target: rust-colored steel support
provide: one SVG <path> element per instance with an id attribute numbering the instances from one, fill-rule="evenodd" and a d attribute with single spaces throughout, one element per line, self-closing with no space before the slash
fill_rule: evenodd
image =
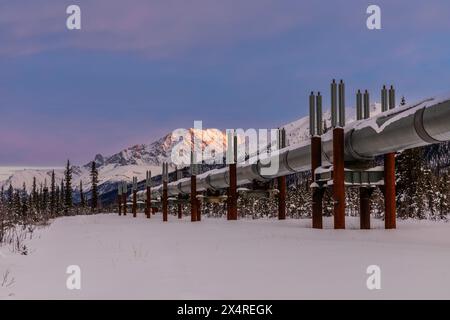
<path id="1" fill-rule="evenodd" d="M 146 212 L 147 218 L 151 218 L 151 188 L 152 187 L 148 186 L 146 188 Z"/>
<path id="2" fill-rule="evenodd" d="M 233 163 L 229 164 L 229 183 L 227 203 L 227 220 L 237 220 L 237 180 L 236 163 Z"/>
<path id="3" fill-rule="evenodd" d="M 285 220 L 286 218 L 286 187 L 287 189 L 286 180 L 286 176 L 281 176 L 283 177 L 278 177 L 277 182 L 279 194 L 278 192 L 278 219 L 281 220 Z M 286 132 L 284 128 L 280 129 L 278 129 L 278 145 L 279 149 L 282 149 L 286 147 Z"/>
<path id="4" fill-rule="evenodd" d="M 167 182 L 165 179 L 163 182 L 163 192 L 162 201 L 163 217 L 163 221 L 166 222 L 168 221 L 168 197 L 167 186 Z"/>
<path id="5" fill-rule="evenodd" d="M 318 229 L 323 229 L 323 190 L 317 186 L 312 189 L 312 227 Z M 321 142 L 321 138 L 317 136 L 311 137 L 311 159 L 312 177 L 312 181 L 315 182 L 315 178 L 314 171 L 322 165 L 321 155 L 322 151 Z"/>
<path id="6" fill-rule="evenodd" d="M 198 204 L 196 196 L 197 194 L 196 181 L 196 177 L 195 175 L 191 175 L 191 192 L 190 196 L 191 208 L 191 221 L 193 222 L 197 221 L 198 212 L 197 207 Z"/>
<path id="7" fill-rule="evenodd" d="M 370 229 L 370 220 L 371 202 L 370 198 L 372 194 L 373 190 L 373 188 L 361 187 L 359 188 L 360 202 L 360 229 Z"/>
<path id="8" fill-rule="evenodd" d="M 134 189 L 133 192 L 133 203 L 132 207 L 133 217 L 136 218 L 137 216 L 137 190 Z"/>
<path id="9" fill-rule="evenodd" d="M 283 176 L 278 178 L 277 180 L 279 193 L 278 196 L 278 219 L 281 220 L 285 220 L 286 218 L 286 178 L 287 177 Z"/>
<path id="10" fill-rule="evenodd" d="M 333 130 L 333 189 L 334 211 L 334 229 L 345 229 L 345 181 L 344 150 L 344 132 L 343 128 L 339 127 L 334 129 Z"/>
<path id="11" fill-rule="evenodd" d="M 179 194 L 178 199 L 177 209 L 178 219 L 182 219 L 182 205 L 180 201 L 181 201 L 181 197 Z"/>
<path id="12" fill-rule="evenodd" d="M 118 206 L 118 213 L 120 217 L 122 214 L 122 195 L 120 194 L 119 193 L 117 198 Z"/>
<path id="13" fill-rule="evenodd" d="M 384 156 L 384 187 L 385 209 L 385 229 L 396 229 L 396 197 L 395 174 L 395 153 L 390 153 L 385 155 Z"/>

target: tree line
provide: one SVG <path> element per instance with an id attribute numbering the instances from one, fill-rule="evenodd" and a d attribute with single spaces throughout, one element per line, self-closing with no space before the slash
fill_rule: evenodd
<path id="1" fill-rule="evenodd" d="M 98 194 L 98 172 L 95 161 L 92 161 L 90 173 L 91 183 L 90 197 L 88 198 L 83 189 L 83 185 L 81 179 L 79 186 L 74 190 L 72 183 L 73 169 L 68 159 L 64 173 L 64 178 L 60 181 L 56 181 L 54 169 L 52 172 L 48 184 L 46 180 L 38 186 L 35 176 L 33 179 L 30 192 L 24 182 L 21 189 L 14 188 L 11 183 L 6 189 L 3 185 L 0 191 L 0 243 L 1 243 L 7 230 L 15 227 L 19 225 L 24 226 L 42 224 L 46 224 L 48 220 L 56 217 L 83 214 L 92 214 L 99 213 L 100 204 Z M 77 201 L 74 201 L 74 194 L 78 195 Z"/>

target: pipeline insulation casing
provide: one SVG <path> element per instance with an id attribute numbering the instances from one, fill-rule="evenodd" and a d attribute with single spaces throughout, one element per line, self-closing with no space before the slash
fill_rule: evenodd
<path id="1" fill-rule="evenodd" d="M 345 138 L 344 159 L 347 165 L 371 160 L 376 156 L 446 141 L 450 141 L 450 97 L 426 99 L 418 103 L 388 110 L 372 118 L 359 120 L 345 126 L 344 131 Z M 255 181 L 266 181 L 278 177 L 298 172 L 311 170 L 311 148 L 310 141 L 305 141 L 299 144 L 282 149 L 265 158 L 258 159 L 251 159 L 244 163 L 237 163 L 237 185 L 249 184 Z M 228 166 L 220 169 L 215 169 L 197 176 L 197 191 L 225 189 L 229 187 L 229 179 Z M 333 150 L 332 131 L 329 131 L 322 136 L 322 165 L 331 165 L 333 161 Z M 191 190 L 190 178 L 185 178 L 168 184 L 168 196 L 174 196 L 180 193 L 190 194 Z M 162 193 L 161 185 L 152 189 L 152 198 L 160 197 Z M 278 170 L 269 170 L 270 164 L 278 161 Z"/>

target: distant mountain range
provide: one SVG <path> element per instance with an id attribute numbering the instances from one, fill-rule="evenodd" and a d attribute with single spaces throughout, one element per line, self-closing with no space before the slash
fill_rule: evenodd
<path id="1" fill-rule="evenodd" d="M 149 144 L 143 144 L 135 145 L 109 156 L 98 154 L 94 157 L 99 173 L 99 193 L 107 193 L 117 188 L 117 181 L 131 181 L 133 176 L 137 176 L 139 180 L 143 180 L 147 170 L 151 170 L 153 176 L 160 175 L 162 162 L 170 159 L 174 146 L 180 142 L 187 145 L 184 147 L 188 150 L 190 143 L 190 134 L 193 133 L 198 139 L 202 139 L 202 147 L 208 146 L 210 150 L 214 149 L 222 151 L 226 149 L 226 137 L 225 133 L 215 129 L 206 129 L 202 131 L 190 129 L 182 139 L 176 137 L 171 133 Z M 7 187 L 11 184 L 14 188 L 22 188 L 24 182 L 29 191 L 32 185 L 33 177 L 35 177 L 38 185 L 50 182 L 52 169 L 26 169 L 14 171 L 10 176 L 0 182 L 0 186 Z M 288 145 L 297 144 L 309 138 L 309 117 L 304 117 L 283 126 L 286 130 L 287 141 Z M 443 144 L 426 148 L 426 156 L 432 166 L 446 167 L 450 165 L 449 144 Z M 81 166 L 73 165 L 73 180 L 72 184 L 74 189 L 78 188 L 81 179 L 84 191 L 89 191 L 91 187 L 90 178 L 90 169 L 92 161 Z M 346 108 L 347 123 L 355 120 L 355 108 Z M 370 106 L 371 115 L 375 115 L 381 112 L 381 106 L 378 102 Z M 64 169 L 54 169 L 58 185 L 64 177 Z M 330 111 L 326 111 L 323 116 L 326 127 L 331 127 L 330 118 Z"/>
<path id="2" fill-rule="evenodd" d="M 161 174 L 161 162 L 170 160 L 173 147 L 177 144 L 181 143 L 190 145 L 190 133 L 193 132 L 198 139 L 203 138 L 203 146 L 207 145 L 212 149 L 223 150 L 226 145 L 225 134 L 215 129 L 206 129 L 202 131 L 196 130 L 191 130 L 182 138 L 175 136 L 171 133 L 154 142 L 147 144 L 134 145 L 110 156 L 105 156 L 97 154 L 94 159 L 96 163 L 99 174 L 99 189 L 100 193 L 107 192 L 116 187 L 116 183 L 122 180 L 131 181 L 133 176 L 137 176 L 139 181 L 145 179 L 147 169 L 151 171 L 153 176 Z M 28 191 L 31 189 L 33 178 L 36 178 L 37 185 L 50 184 L 52 169 L 46 168 L 44 169 L 29 169 L 15 170 L 7 178 L 0 182 L 0 186 L 9 187 L 10 183 L 15 188 L 22 188 L 24 182 Z M 81 180 L 83 184 L 83 188 L 86 192 L 91 189 L 90 172 L 92 161 L 81 166 L 73 165 L 73 178 L 72 185 L 74 189 L 78 188 Z M 57 183 L 60 183 L 64 176 L 64 169 L 59 168 L 54 170 Z"/>

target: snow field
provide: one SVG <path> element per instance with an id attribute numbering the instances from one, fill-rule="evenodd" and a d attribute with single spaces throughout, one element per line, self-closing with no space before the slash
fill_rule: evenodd
<path id="1" fill-rule="evenodd" d="M 7 269 L 14 283 L 8 287 L 0 286 L 0 298 L 5 299 L 263 299 L 390 299 L 394 298 L 411 299 L 450 299 L 450 224 L 425 221 L 398 221 L 398 230 L 383 230 L 383 221 L 373 220 L 374 230 L 367 231 L 357 230 L 359 223 L 357 218 L 347 218 L 347 230 L 332 230 L 332 219 L 325 218 L 325 230 L 312 230 L 310 219 L 280 221 L 273 219 L 227 221 L 223 219 L 211 218 L 192 224 L 187 216 L 181 221 L 170 215 L 168 223 L 163 223 L 161 215 L 157 214 L 148 220 L 142 214 L 137 218 L 112 214 L 89 216 L 64 217 L 56 219 L 49 227 L 39 230 L 28 243 L 30 255 L 22 256 L 11 253 L 7 247 L 0 247 L 0 281 Z M 81 290 L 68 290 L 66 285 L 68 265 L 78 265 L 81 269 Z M 381 269 L 381 290 L 368 290 L 366 269 L 370 265 L 378 265 Z"/>

